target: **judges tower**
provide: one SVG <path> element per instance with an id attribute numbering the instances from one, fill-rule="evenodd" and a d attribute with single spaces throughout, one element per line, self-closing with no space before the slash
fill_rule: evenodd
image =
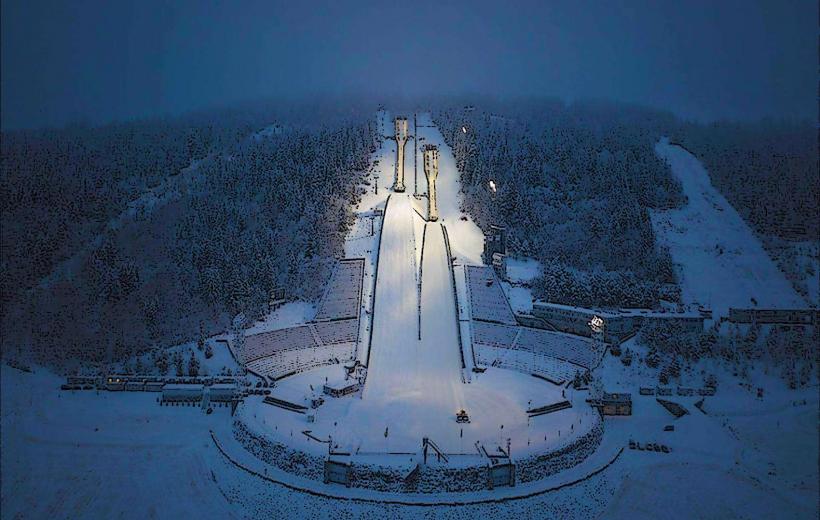
<path id="1" fill-rule="evenodd" d="M 438 163 L 439 153 L 436 145 L 426 145 L 424 148 L 424 169 L 427 180 L 428 188 L 428 221 L 434 221 L 438 220 L 438 213 L 436 197 L 436 189 L 435 185 L 438 172 Z"/>
<path id="2" fill-rule="evenodd" d="M 395 138 L 397 145 L 396 174 L 395 181 L 393 188 L 395 192 L 405 192 L 404 175 L 404 155 L 405 145 L 408 139 L 408 121 L 406 117 L 396 117 L 395 122 Z"/>

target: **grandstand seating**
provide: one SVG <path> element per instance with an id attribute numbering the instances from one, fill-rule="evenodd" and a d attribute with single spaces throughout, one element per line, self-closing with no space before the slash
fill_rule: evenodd
<path id="1" fill-rule="evenodd" d="M 276 330 L 244 337 L 244 345 L 235 347 L 235 353 L 239 362 L 246 363 L 264 357 L 272 355 L 280 351 L 304 349 L 318 346 L 316 341 L 308 326 L 299 326 Z"/>
<path id="2" fill-rule="evenodd" d="M 501 348 L 478 344 L 474 344 L 474 352 L 478 363 L 488 366 L 493 366 L 520 371 L 524 373 L 537 375 L 556 384 L 561 384 L 572 379 L 578 371 L 584 370 L 577 365 L 548 356 L 509 348 Z"/>
<path id="3" fill-rule="evenodd" d="M 599 360 L 601 352 L 597 351 L 594 342 L 586 338 L 544 330 L 527 328 L 521 328 L 521 332 L 515 345 L 517 349 L 549 356 L 578 365 L 588 369 L 593 367 Z"/>
<path id="4" fill-rule="evenodd" d="M 517 322 L 499 281 L 491 267 L 481 266 L 466 266 L 465 271 L 473 320 L 478 320 L 513 325 L 517 325 Z M 491 279 L 492 283 L 488 284 Z"/>
<path id="5" fill-rule="evenodd" d="M 324 321 L 355 318 L 359 316 L 361 292 L 364 270 L 364 259 L 360 258 L 340 260 L 336 267 L 317 311 L 315 321 Z"/>
<path id="6" fill-rule="evenodd" d="M 326 322 L 318 322 L 311 325 L 316 331 L 322 343 L 326 345 L 332 344 L 356 342 L 358 338 L 359 319 L 348 319 L 342 320 Z"/>
<path id="7" fill-rule="evenodd" d="M 248 370 L 258 375 L 278 379 L 293 374 L 338 361 L 347 361 L 353 357 L 355 349 L 355 343 L 346 343 L 329 346 L 319 346 L 297 350 L 288 350 L 280 351 L 272 355 L 256 359 L 246 364 Z"/>
<path id="8" fill-rule="evenodd" d="M 355 355 L 359 332 L 359 315 L 364 269 L 364 258 L 341 259 L 335 269 L 318 309 L 315 320 L 308 324 L 246 336 L 242 345 L 235 345 L 233 349 L 237 360 L 254 373 L 276 379 L 295 373 L 333 362 L 351 360 Z"/>
<path id="9" fill-rule="evenodd" d="M 471 327 L 473 342 L 489 346 L 511 348 L 518 332 L 519 328 L 515 327 L 478 321 L 473 321 Z"/>

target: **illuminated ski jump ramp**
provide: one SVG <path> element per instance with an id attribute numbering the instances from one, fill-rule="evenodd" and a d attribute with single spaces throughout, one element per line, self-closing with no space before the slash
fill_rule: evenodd
<path id="1" fill-rule="evenodd" d="M 599 414 L 584 401 L 585 396 L 522 372 L 489 366 L 481 373 L 468 373 L 463 365 L 457 318 L 457 303 L 453 288 L 465 271 L 451 268 L 450 262 L 473 264 L 479 262 L 483 237 L 479 229 L 460 212 L 458 174 L 452 153 L 430 121 L 424 114 L 419 132 L 440 151 L 437 180 L 438 222 L 426 221 L 411 195 L 392 191 L 386 204 L 378 241 L 378 254 L 369 332 L 370 347 L 363 361 L 368 367 L 363 392 L 341 398 L 326 398 L 321 406 L 307 414 L 298 414 L 251 399 L 240 412 L 242 421 L 269 439 L 321 457 L 327 456 L 328 445 L 315 439 L 331 440 L 334 451 L 349 453 L 356 464 L 388 464 L 408 473 L 419 460 L 424 437 L 433 440 L 446 454 L 475 454 L 481 467 L 487 463 L 475 449 L 478 444 L 491 451 L 509 445 L 518 457 L 541 453 L 566 445 L 599 425 Z M 343 367 L 333 363 L 278 380 L 272 396 L 289 402 L 310 405 L 326 383 L 344 378 Z M 574 406 L 530 421 L 527 411 L 532 407 L 552 404 L 570 400 Z M 391 145 L 382 151 L 385 180 L 394 150 Z M 463 409 L 469 414 L 469 423 L 457 421 L 456 414 Z M 456 465 L 471 464 L 469 457 L 461 457 Z M 307 428 L 311 433 L 309 438 L 298 434 Z M 463 348 L 471 348 L 469 334 Z M 382 198 L 373 204 L 385 204 Z"/>
<path id="2" fill-rule="evenodd" d="M 413 220 L 415 216 L 408 196 L 393 194 L 387 203 L 382 231 L 376 287 L 370 355 L 368 362 L 368 375 L 363 398 L 378 400 L 399 400 L 415 393 L 414 370 L 418 360 L 418 305 L 417 276 L 414 229 Z"/>
<path id="3" fill-rule="evenodd" d="M 363 398 L 366 403 L 380 407 L 389 424 L 404 431 L 417 430 L 423 436 L 425 425 L 449 423 L 463 406 L 461 369 L 455 305 L 442 226 L 438 223 L 428 223 L 424 232 L 421 273 L 421 340 L 418 339 L 419 289 L 418 291 L 413 219 L 420 218 L 414 213 L 408 196 L 393 194 L 388 204 L 382 233 L 370 360 Z"/>

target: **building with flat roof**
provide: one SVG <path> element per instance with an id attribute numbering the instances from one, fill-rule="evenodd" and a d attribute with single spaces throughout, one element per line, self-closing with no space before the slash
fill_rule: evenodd
<path id="1" fill-rule="evenodd" d="M 619 416 L 632 415 L 632 401 L 631 394 L 627 393 L 608 393 L 604 392 L 600 398 L 594 398 L 586 400 L 594 407 L 598 408 L 602 415 Z"/>
<path id="2" fill-rule="evenodd" d="M 162 400 L 168 402 L 198 402 L 202 400 L 204 386 L 201 384 L 165 384 L 162 390 Z"/>
<path id="3" fill-rule="evenodd" d="M 602 329 L 603 340 L 609 343 L 619 343 L 638 331 L 640 327 L 648 323 L 657 322 L 674 323 L 680 325 L 686 332 L 699 333 L 703 331 L 704 317 L 701 312 L 693 311 L 676 312 L 670 311 L 657 311 L 645 309 L 625 309 L 607 310 L 593 309 L 538 301 L 533 303 L 532 315 L 559 331 L 590 337 L 593 333 L 590 324 L 594 318 L 599 318 Z"/>

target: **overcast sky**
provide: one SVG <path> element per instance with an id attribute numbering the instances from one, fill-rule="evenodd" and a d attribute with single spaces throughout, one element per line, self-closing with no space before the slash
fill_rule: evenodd
<path id="1" fill-rule="evenodd" d="M 2 126 L 8 128 L 58 125 L 77 120 L 96 122 L 180 112 L 256 98 L 316 96 L 351 93 L 416 95 L 473 93 L 504 96 L 541 95 L 568 99 L 590 97 L 622 100 L 668 109 L 688 118 L 755 118 L 768 115 L 817 119 L 818 17 L 817 0 L 741 1 L 538 1 L 534 2 L 360 1 L 214 2 L 204 1 L 84 1 L 2 0 Z"/>

